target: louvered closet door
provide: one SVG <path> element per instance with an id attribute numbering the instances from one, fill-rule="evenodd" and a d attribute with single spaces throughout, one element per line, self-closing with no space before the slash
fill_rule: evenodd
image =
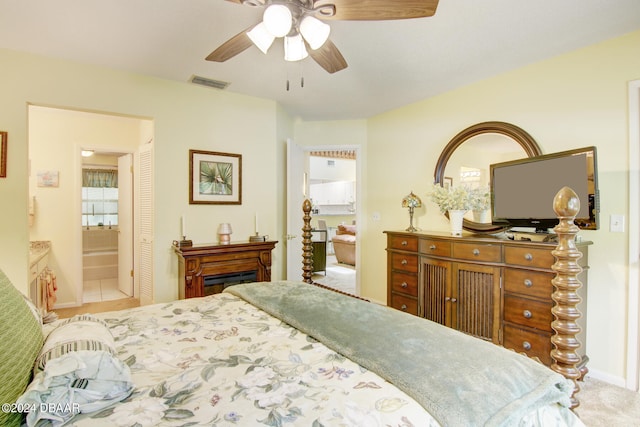
<path id="1" fill-rule="evenodd" d="M 139 293 L 141 306 L 154 303 L 153 272 L 154 265 L 153 247 L 154 225 L 153 219 L 154 213 L 153 202 L 153 158 L 152 143 L 148 143 L 140 147 L 139 151 L 138 178 L 138 194 L 139 206 L 138 210 L 139 238 L 138 244 L 139 260 L 138 264 L 139 268 L 138 276 L 139 278 Z"/>
<path id="2" fill-rule="evenodd" d="M 500 324 L 501 302 L 500 273 L 501 269 L 497 267 L 460 263 L 453 263 L 452 267 L 453 287 L 451 295 L 451 327 L 460 331 L 497 344 L 501 344 Z"/>
<path id="3" fill-rule="evenodd" d="M 422 302 L 419 313 L 420 316 L 444 325 L 449 326 L 450 322 L 450 312 L 451 266 L 451 262 L 427 258 L 422 257 L 421 264 L 422 286 L 420 290 L 424 293 L 420 298 Z"/>

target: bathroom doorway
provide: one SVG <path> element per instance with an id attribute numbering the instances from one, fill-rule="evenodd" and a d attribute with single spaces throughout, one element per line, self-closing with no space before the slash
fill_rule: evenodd
<path id="1" fill-rule="evenodd" d="M 84 303 L 109 301 L 133 296 L 133 182 L 132 178 L 133 162 L 131 153 L 97 152 L 93 150 L 82 149 L 82 205 L 83 285 L 82 298 Z"/>
<path id="2" fill-rule="evenodd" d="M 139 236 L 133 224 L 138 224 L 140 211 L 139 198 L 134 196 L 134 190 L 143 184 L 143 177 L 137 173 L 143 148 L 150 147 L 153 139 L 153 119 L 33 105 L 29 105 L 29 190 L 33 213 L 30 217 L 30 241 L 50 241 L 49 266 L 57 276 L 57 298 L 56 309 L 80 306 L 85 302 L 84 276 L 85 240 L 94 238 L 101 243 L 90 250 L 104 254 L 91 261 L 102 265 L 102 273 L 118 270 L 113 286 L 94 292 L 93 299 L 99 294 L 100 299 L 125 298 L 128 294 L 140 299 L 138 268 L 152 264 L 152 256 L 145 254 L 134 257 L 140 250 Z M 123 187 L 118 189 L 118 202 L 111 205 L 121 208 L 128 204 L 127 215 L 95 205 L 88 214 L 87 201 L 83 202 L 83 164 L 82 149 L 112 157 L 113 164 L 100 165 L 96 157 L 88 162 L 92 165 L 126 171 L 129 176 L 125 203 L 121 200 Z M 51 174 L 58 178 L 54 185 L 40 185 L 39 176 L 43 174 Z M 128 238 L 122 239 L 125 215 L 129 224 Z M 86 235 L 87 225 L 91 231 L 102 231 L 102 237 Z M 103 194 L 101 203 L 109 203 L 113 195 Z M 150 170 L 144 178 L 144 183 L 153 178 Z M 118 160 L 129 159 L 126 166 L 119 165 Z M 128 262 L 123 263 L 120 258 L 127 253 Z M 119 240 L 126 240 L 124 252 Z M 120 176 L 117 181 L 125 181 Z M 122 285 L 120 277 L 125 277 Z"/>

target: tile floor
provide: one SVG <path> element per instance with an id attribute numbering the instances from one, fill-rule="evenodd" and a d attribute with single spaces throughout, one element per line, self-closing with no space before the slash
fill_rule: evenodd
<path id="1" fill-rule="evenodd" d="M 108 278 L 110 279 L 89 280 L 84 282 L 83 287 L 83 303 L 98 302 L 115 300 L 129 297 L 118 289 L 118 278 Z"/>

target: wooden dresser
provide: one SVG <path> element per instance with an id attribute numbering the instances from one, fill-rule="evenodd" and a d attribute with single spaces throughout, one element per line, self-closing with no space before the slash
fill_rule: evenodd
<path id="1" fill-rule="evenodd" d="M 387 273 L 388 292 L 387 305 L 413 314 L 540 359 L 546 365 L 551 365 L 552 305 L 552 279 L 555 275 L 550 268 L 556 260 L 551 252 L 556 247 L 555 243 L 506 240 L 480 235 L 452 237 L 445 233 L 415 233 L 386 231 L 388 260 Z M 579 354 L 586 361 L 584 354 L 586 331 L 586 297 L 588 262 L 588 245 L 592 242 L 582 242 L 577 245 L 583 256 L 578 262 L 584 270 L 579 277 L 583 285 L 579 292 L 583 302 L 578 306 L 583 316 L 578 320 L 582 331 L 578 338 L 582 344 Z"/>
<path id="2" fill-rule="evenodd" d="M 265 242 L 233 242 L 229 244 L 201 244 L 185 247 L 172 246 L 178 257 L 179 275 L 179 299 L 198 297 L 222 292 L 225 287 L 242 282 L 265 281 L 271 281 L 271 252 L 278 241 L 267 241 Z"/>

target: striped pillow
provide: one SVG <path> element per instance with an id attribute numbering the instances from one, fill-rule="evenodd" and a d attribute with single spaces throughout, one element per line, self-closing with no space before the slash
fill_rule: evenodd
<path id="1" fill-rule="evenodd" d="M 105 322 L 89 314 L 78 315 L 60 322 L 56 328 L 48 335 L 37 359 L 34 368 L 34 374 L 43 370 L 49 361 L 62 356 L 71 352 L 84 351 L 95 351 L 108 352 L 112 357 L 116 355 L 114 339 Z"/>

